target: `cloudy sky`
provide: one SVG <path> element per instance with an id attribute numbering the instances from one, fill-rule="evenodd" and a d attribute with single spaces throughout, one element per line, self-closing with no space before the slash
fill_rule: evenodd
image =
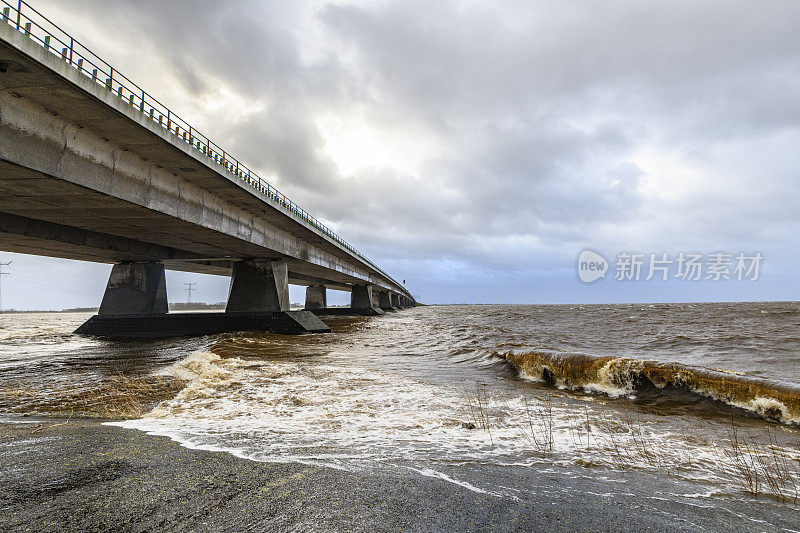
<path id="1" fill-rule="evenodd" d="M 627 2 L 317 1 L 34 0 L 33 4 L 311 212 L 428 302 L 594 302 L 800 299 L 798 189 L 800 180 L 800 2 L 631 1 Z M 109 266 L 0 253 L 2 261 L 14 261 L 2 285 L 4 307 L 48 308 L 99 304 Z M 680 280 L 620 281 L 613 280 L 620 252 L 676 256 L 681 252 L 762 254 L 758 280 Z M 198 281 L 196 300 L 225 300 L 228 279 L 172 273 L 168 278 L 170 301 L 184 301 L 183 281 Z M 575 260 L 584 248 L 599 252 L 610 261 L 606 278 L 587 285 L 578 279 Z M 292 290 L 292 301 L 302 301 L 302 290 Z"/>

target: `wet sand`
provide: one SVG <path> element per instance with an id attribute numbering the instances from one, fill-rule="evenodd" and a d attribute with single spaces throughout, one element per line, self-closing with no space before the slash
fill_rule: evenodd
<path id="1" fill-rule="evenodd" d="M 737 508 L 751 517 L 745 519 L 726 509 L 654 499 L 661 491 L 674 489 L 670 482 L 638 472 L 612 483 L 619 494 L 609 495 L 610 485 L 588 468 L 562 469 L 463 465 L 446 474 L 468 482 L 505 486 L 515 497 L 482 494 L 444 480 L 420 475 L 415 471 L 352 473 L 324 467 L 254 462 L 225 453 L 187 449 L 168 439 L 85 420 L 21 418 L 0 424 L 0 530 L 5 531 L 187 531 L 595 531 L 750 530 L 776 527 L 797 528 L 800 524 L 793 510 L 767 501 Z"/>

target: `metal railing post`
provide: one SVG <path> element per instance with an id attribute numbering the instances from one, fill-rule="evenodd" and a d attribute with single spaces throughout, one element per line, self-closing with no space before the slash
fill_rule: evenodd
<path id="1" fill-rule="evenodd" d="M 17 16 L 16 27 L 18 31 L 20 30 L 21 22 L 21 18 L 22 0 L 18 0 Z"/>
<path id="2" fill-rule="evenodd" d="M 69 59 L 69 64 L 72 65 L 73 59 L 73 53 L 74 39 L 70 37 Z"/>

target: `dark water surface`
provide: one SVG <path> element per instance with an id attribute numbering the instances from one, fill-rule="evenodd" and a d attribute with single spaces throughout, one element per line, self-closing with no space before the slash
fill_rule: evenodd
<path id="1" fill-rule="evenodd" d="M 70 333 L 88 314 L 36 314 L 0 315 L 0 410 L 10 414 L 39 412 L 123 418 L 120 425 L 170 437 L 190 447 L 225 451 L 254 460 L 321 464 L 349 470 L 382 468 L 407 469 L 462 485 L 465 489 L 510 497 L 514 487 L 486 486 L 454 477 L 453 468 L 465 463 L 517 468 L 535 465 L 584 465 L 588 477 L 609 477 L 609 491 L 618 490 L 615 475 L 640 470 L 669 477 L 679 489 L 659 497 L 697 500 L 700 505 L 726 505 L 758 495 L 760 500 L 794 510 L 800 477 L 800 303 L 751 303 L 743 304 L 700 304 L 423 307 L 371 318 L 328 318 L 333 334 L 295 337 L 248 333 L 148 342 L 119 342 L 78 337 Z"/>

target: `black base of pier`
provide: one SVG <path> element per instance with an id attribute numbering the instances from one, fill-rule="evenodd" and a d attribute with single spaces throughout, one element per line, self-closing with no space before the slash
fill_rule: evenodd
<path id="1" fill-rule="evenodd" d="M 373 316 L 386 314 L 383 310 L 375 307 L 371 308 L 328 307 L 327 308 L 309 309 L 308 311 L 318 316 Z"/>
<path id="2" fill-rule="evenodd" d="M 210 313 L 206 312 L 132 315 L 94 315 L 74 332 L 79 334 L 117 338 L 154 338 L 192 336 L 239 331 L 264 331 L 285 334 L 320 333 L 328 333 L 332 330 L 325 323 L 312 313 L 307 311 L 287 311 L 268 313 Z"/>

